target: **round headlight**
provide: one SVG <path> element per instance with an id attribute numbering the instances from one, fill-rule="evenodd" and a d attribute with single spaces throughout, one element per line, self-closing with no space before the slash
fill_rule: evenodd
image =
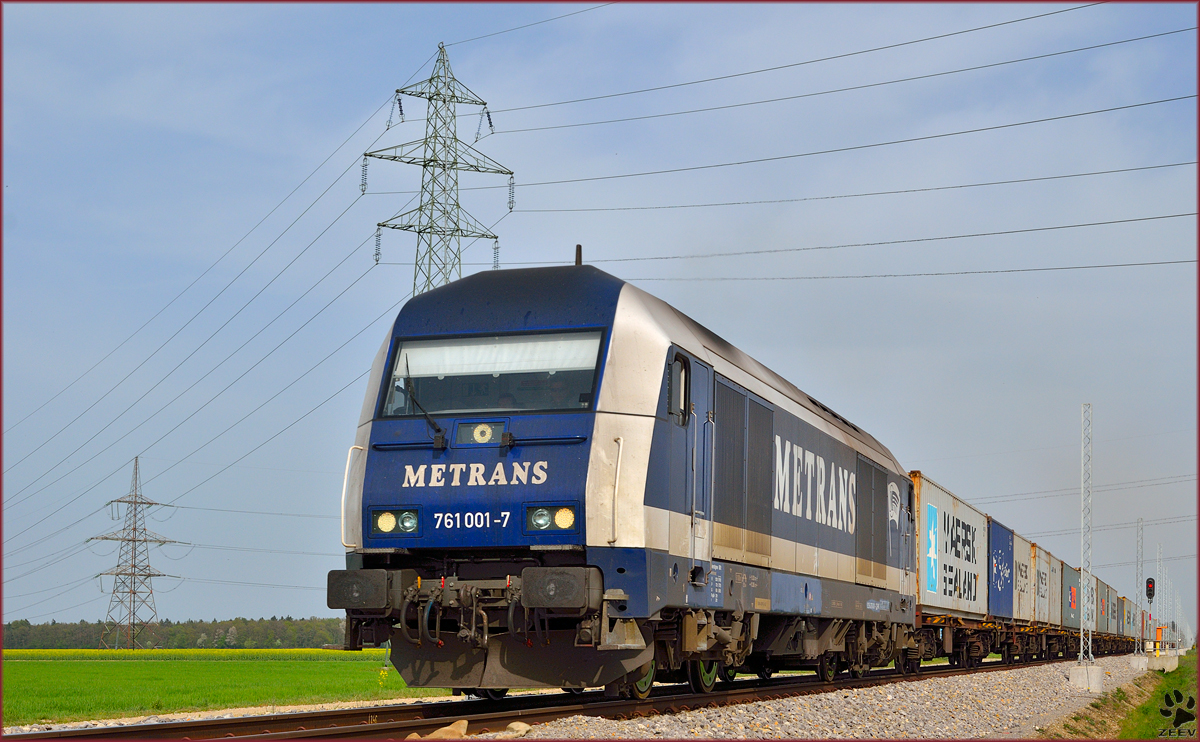
<path id="1" fill-rule="evenodd" d="M 492 426 L 486 423 L 480 423 L 474 428 L 473 435 L 475 442 L 481 444 L 488 443 L 492 438 L 493 434 L 493 430 Z"/>
<path id="2" fill-rule="evenodd" d="M 532 525 L 539 530 L 543 530 L 549 527 L 551 522 L 551 514 L 546 508 L 539 508 L 533 512 L 531 519 Z"/>
<path id="3" fill-rule="evenodd" d="M 413 533 L 417 528 L 418 521 L 415 513 L 411 512 L 403 512 L 399 519 L 400 530 L 406 533 Z"/>
<path id="4" fill-rule="evenodd" d="M 384 512 L 379 515 L 377 521 L 377 525 L 380 531 L 387 533 L 392 531 L 396 526 L 397 521 L 395 515 L 390 512 Z"/>
<path id="5" fill-rule="evenodd" d="M 564 507 L 557 510 L 554 516 L 554 522 L 556 527 L 560 529 L 570 529 L 574 525 L 575 519 L 575 515 L 573 509 L 568 507 Z"/>

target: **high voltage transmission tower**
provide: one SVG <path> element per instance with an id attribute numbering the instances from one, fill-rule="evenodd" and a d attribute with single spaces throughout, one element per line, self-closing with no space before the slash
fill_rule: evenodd
<path id="1" fill-rule="evenodd" d="M 151 577 L 167 576 L 152 568 L 149 562 L 149 544 L 177 543 L 145 529 L 145 508 L 159 504 L 144 497 L 141 492 L 138 458 L 135 457 L 131 489 L 127 496 L 109 502 L 126 504 L 124 527 L 121 531 L 94 537 L 90 540 L 104 540 L 120 542 L 119 562 L 117 566 L 100 574 L 114 576 L 113 591 L 99 647 L 135 649 L 155 646 L 154 628 L 157 624 Z"/>
<path id="2" fill-rule="evenodd" d="M 377 226 L 414 232 L 417 236 L 413 296 L 461 278 L 461 237 L 498 240 L 497 236 L 462 209 L 459 202 L 458 171 L 503 174 L 510 176 L 509 211 L 513 208 L 511 194 L 513 183 L 512 172 L 458 139 L 456 131 L 456 104 L 482 105 L 481 118 L 486 115 L 490 125 L 491 118 L 485 102 L 454 78 L 444 46 L 440 43 L 431 78 L 396 91 L 398 101 L 401 94 L 428 99 L 425 139 L 365 153 L 364 160 L 363 189 L 365 193 L 367 157 L 422 166 L 420 205 L 381 223 Z"/>

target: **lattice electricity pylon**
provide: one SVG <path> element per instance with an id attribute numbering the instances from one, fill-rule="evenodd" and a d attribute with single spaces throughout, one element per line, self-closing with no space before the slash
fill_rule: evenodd
<path id="1" fill-rule="evenodd" d="M 1092 648 L 1093 631 L 1095 627 L 1095 592 L 1092 577 L 1091 552 L 1092 512 L 1091 482 L 1092 476 L 1092 427 L 1091 404 L 1083 403 L 1082 409 L 1081 486 L 1081 579 L 1083 603 L 1079 664 L 1094 664 Z"/>
<path id="2" fill-rule="evenodd" d="M 1136 615 L 1140 615 L 1141 600 L 1145 590 L 1143 563 L 1143 519 L 1138 517 L 1136 529 L 1136 562 L 1135 595 Z M 1139 631 L 1139 640 L 1135 647 L 1135 655 L 1144 655 L 1144 625 Z"/>
<path id="3" fill-rule="evenodd" d="M 378 226 L 417 233 L 417 244 L 413 290 L 413 296 L 461 278 L 461 237 L 498 239 L 494 234 L 463 210 L 459 202 L 458 171 L 465 171 L 513 175 L 512 172 L 458 139 L 456 131 L 456 103 L 484 106 L 487 104 L 453 77 L 444 45 L 439 44 L 439 52 L 430 79 L 399 89 L 397 93 L 428 99 L 425 139 L 365 153 L 368 157 L 422 166 L 421 200 L 419 206 L 383 222 Z"/>
<path id="4" fill-rule="evenodd" d="M 123 530 L 91 538 L 120 542 L 119 565 L 100 574 L 114 576 L 113 590 L 99 648 L 117 648 L 136 649 L 155 646 L 154 629 L 158 623 L 150 578 L 168 576 L 150 567 L 149 559 L 149 544 L 177 543 L 145 529 L 145 509 L 158 504 L 141 495 L 138 457 L 135 457 L 130 494 L 109 503 L 125 503 L 127 507 Z"/>

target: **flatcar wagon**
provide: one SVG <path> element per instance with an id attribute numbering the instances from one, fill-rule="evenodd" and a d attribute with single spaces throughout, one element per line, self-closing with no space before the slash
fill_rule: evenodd
<path id="1" fill-rule="evenodd" d="M 1067 648 L 1044 639 L 1070 633 L 1051 580 L 1036 590 L 1037 549 L 1016 535 L 1008 541 L 1033 583 L 1015 607 L 989 607 L 989 531 L 987 517 L 915 472 L 910 475 L 877 439 L 664 302 L 591 266 L 484 271 L 418 296 L 404 306 L 374 360 L 341 495 L 346 569 L 328 573 L 327 604 L 347 611 L 346 648 L 391 643 L 391 660 L 409 685 L 449 687 L 494 697 L 511 687 L 603 687 L 611 694 L 647 695 L 656 679 L 685 680 L 700 692 L 737 673 L 812 668 L 824 679 L 894 663 L 900 672 L 917 671 L 923 658 L 942 655 L 969 664 L 995 650 L 1029 656 Z"/>

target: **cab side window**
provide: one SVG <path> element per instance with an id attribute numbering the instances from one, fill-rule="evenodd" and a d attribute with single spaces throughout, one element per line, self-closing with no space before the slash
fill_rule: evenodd
<path id="1" fill-rule="evenodd" d="M 690 384 L 689 365 L 686 357 L 677 354 L 669 366 L 668 389 L 668 414 L 675 423 L 685 427 L 688 423 L 690 404 Z"/>

